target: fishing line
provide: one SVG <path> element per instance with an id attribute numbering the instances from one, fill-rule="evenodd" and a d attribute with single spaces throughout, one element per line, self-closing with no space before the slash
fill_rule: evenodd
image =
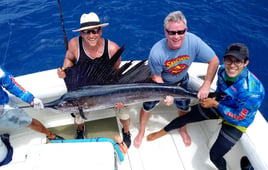
<path id="1" fill-rule="evenodd" d="M 64 24 L 64 23 L 61 7 L 60 0 L 58 0 L 58 5 L 60 13 L 61 20 L 62 26 L 64 37 L 64 41 L 66 52 L 68 49 L 68 41 L 65 29 Z"/>
<path id="2" fill-rule="evenodd" d="M 4 66 L 6 61 L 7 55 L 8 50 L 11 38 L 12 32 L 11 25 L 8 20 L 9 30 L 10 30 L 9 33 L 9 38 L 7 42 L 7 46 L 5 52 L 3 61 L 2 65 Z"/>

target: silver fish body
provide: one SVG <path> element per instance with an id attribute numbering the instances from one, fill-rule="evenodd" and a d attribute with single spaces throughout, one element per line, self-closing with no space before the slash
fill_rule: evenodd
<path id="1" fill-rule="evenodd" d="M 196 98 L 197 94 L 194 92 L 190 92 L 178 86 L 169 86 L 160 84 L 148 83 L 140 83 L 136 84 L 129 84 L 107 85 L 94 85 L 86 87 L 81 88 L 77 90 L 69 92 L 65 94 L 59 99 L 55 101 L 46 104 L 45 106 L 53 108 L 60 111 L 68 113 L 73 112 L 79 112 L 79 109 L 85 112 L 104 109 L 110 108 L 114 107 L 116 103 L 120 103 L 121 102 L 125 105 L 130 105 L 144 102 L 149 101 L 161 100 L 164 96 L 170 95 L 176 98 Z"/>

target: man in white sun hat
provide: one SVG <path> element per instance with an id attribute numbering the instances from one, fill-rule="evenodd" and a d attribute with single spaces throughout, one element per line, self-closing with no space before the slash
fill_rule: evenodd
<path id="1" fill-rule="evenodd" d="M 80 32 L 80 36 L 72 38 L 69 42 L 64 61 L 62 68 L 58 68 L 57 73 L 60 78 L 66 78 L 65 69 L 71 67 L 76 64 L 78 65 L 88 61 L 91 65 L 96 64 L 97 60 L 103 60 L 105 65 L 105 61 L 110 60 L 114 55 L 120 48 L 116 43 L 107 39 L 101 38 L 102 34 L 103 28 L 109 25 L 109 23 L 101 23 L 99 18 L 96 13 L 92 12 L 86 14 L 82 14 L 80 21 L 80 28 L 72 31 L 75 32 Z M 129 112 L 127 108 L 122 106 L 124 105 L 120 103 L 115 106 L 116 113 L 120 120 L 122 124 L 123 128 L 122 130 L 123 134 L 123 140 L 127 145 L 129 147 L 131 143 L 129 128 L 130 123 Z M 76 138 L 80 139 L 84 137 L 84 127 L 83 123 L 77 126 L 77 134 Z M 121 56 L 114 66 L 117 70 L 119 68 L 121 60 Z"/>

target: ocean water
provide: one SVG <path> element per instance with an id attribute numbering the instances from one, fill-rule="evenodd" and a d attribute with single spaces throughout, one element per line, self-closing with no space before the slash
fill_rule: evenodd
<path id="1" fill-rule="evenodd" d="M 96 12 L 99 16 L 102 22 L 107 22 L 111 24 L 103 29 L 103 37 L 110 39 L 115 42 L 120 46 L 125 45 L 126 49 L 122 56 L 122 60 L 143 59 L 147 58 L 151 47 L 155 42 L 164 37 L 163 28 L 163 20 L 168 13 L 177 10 L 182 10 L 187 19 L 189 31 L 195 33 L 214 49 L 221 61 L 226 47 L 231 43 L 236 42 L 241 42 L 248 45 L 250 52 L 250 63 L 249 68 L 263 83 L 268 94 L 268 56 L 266 52 L 268 48 L 268 1 L 258 0 L 217 0 L 213 1 L 205 0 L 157 0 L 153 1 L 135 0 L 113 0 L 109 1 L 103 0 L 95 1 L 79 0 L 61 0 L 61 8 L 64 21 L 64 25 L 68 39 L 78 35 L 78 33 L 72 33 L 73 29 L 79 28 L 80 17 L 82 13 Z M 63 30 L 57 0 L 0 0 L 0 64 L 15 76 L 56 68 L 62 66 L 63 61 L 65 54 L 65 49 L 63 37 Z M 268 121 L 268 95 L 266 97 L 260 109 Z"/>

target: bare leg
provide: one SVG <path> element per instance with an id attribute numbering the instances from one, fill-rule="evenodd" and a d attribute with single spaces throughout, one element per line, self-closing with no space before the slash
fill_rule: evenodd
<path id="1" fill-rule="evenodd" d="M 81 131 L 85 129 L 83 129 L 84 127 L 84 123 L 80 124 L 75 124 L 75 125 L 77 129 L 77 130 Z"/>
<path id="2" fill-rule="evenodd" d="M 131 135 L 129 130 L 130 122 L 130 118 L 125 120 L 120 119 L 120 121 L 123 127 L 122 131 L 123 135 L 123 139 L 124 143 L 128 146 L 126 147 L 130 147 L 131 143 Z"/>
<path id="3" fill-rule="evenodd" d="M 124 133 L 128 133 L 129 132 L 130 122 L 130 118 L 126 120 L 124 120 L 120 119 L 120 121 L 123 127 L 124 131 Z"/>
<path id="4" fill-rule="evenodd" d="M 152 133 L 147 136 L 147 141 L 152 141 L 161 137 L 167 134 L 167 132 L 163 129 L 160 130 L 160 131 Z"/>
<path id="5" fill-rule="evenodd" d="M 76 113 L 78 114 L 74 114 L 72 115 L 74 118 L 74 124 L 78 131 L 79 130 L 83 130 L 85 122 L 85 120 L 79 115 L 81 114 Z"/>
<path id="6" fill-rule="evenodd" d="M 183 139 L 183 141 L 186 147 L 190 146 L 191 144 L 191 139 L 187 132 L 186 125 L 182 127 L 179 129 L 179 131 Z M 183 112 L 185 111 L 178 110 L 179 117 L 180 116 L 187 114 L 189 112 Z"/>
<path id="7" fill-rule="evenodd" d="M 84 139 L 85 137 L 84 133 L 85 131 L 85 120 L 79 115 L 81 114 L 76 113 L 78 114 L 74 114 L 72 115 L 74 118 L 74 124 L 76 128 L 76 132 L 75 139 Z"/>
<path id="8" fill-rule="evenodd" d="M 48 137 L 48 138 L 52 139 L 56 137 L 56 135 L 51 132 L 46 128 L 45 127 L 41 122 L 36 119 L 35 120 L 33 117 L 32 122 L 29 126 L 26 127 L 28 127 L 35 131 L 46 134 Z"/>
<path id="9" fill-rule="evenodd" d="M 140 127 L 138 135 L 135 137 L 134 142 L 134 146 L 137 148 L 139 148 L 142 142 L 142 140 L 144 136 L 145 132 L 145 128 L 148 121 L 150 117 L 151 111 L 147 112 L 142 109 L 144 108 L 141 108 L 140 115 Z"/>
<path id="10" fill-rule="evenodd" d="M 121 125 L 123 126 L 122 131 L 123 140 L 127 147 L 130 147 L 131 145 L 131 136 L 130 131 L 129 127 L 130 129 L 130 124 L 129 111 L 128 107 L 124 107 L 123 103 L 117 103 L 114 108 L 114 110 L 116 114 L 117 117 L 119 117 Z"/>

